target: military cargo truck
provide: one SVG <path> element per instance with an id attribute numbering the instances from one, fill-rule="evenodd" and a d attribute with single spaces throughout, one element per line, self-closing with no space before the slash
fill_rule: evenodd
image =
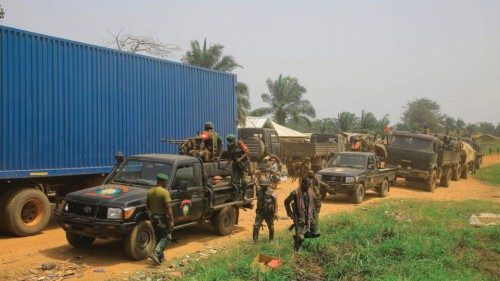
<path id="1" fill-rule="evenodd" d="M 404 178 L 408 181 L 417 181 L 422 182 L 424 190 L 431 192 L 435 189 L 437 181 L 444 187 L 448 187 L 451 180 L 460 180 L 461 166 L 460 162 L 462 153 L 460 149 L 447 146 L 437 137 L 429 135 L 397 131 L 393 133 L 392 138 L 387 147 L 388 155 L 386 165 L 398 168 L 395 176 Z"/>

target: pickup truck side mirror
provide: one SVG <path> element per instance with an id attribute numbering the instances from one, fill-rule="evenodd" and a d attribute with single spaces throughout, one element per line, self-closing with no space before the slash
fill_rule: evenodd
<path id="1" fill-rule="evenodd" d="M 187 191 L 188 187 L 188 182 L 186 181 L 180 181 L 179 189 L 184 192 Z"/>

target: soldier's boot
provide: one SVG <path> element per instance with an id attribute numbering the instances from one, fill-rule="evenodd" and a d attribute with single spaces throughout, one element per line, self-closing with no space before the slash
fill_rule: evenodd
<path id="1" fill-rule="evenodd" d="M 269 232 L 269 240 L 272 241 L 274 240 L 274 229 L 270 229 Z"/>
<path id="2" fill-rule="evenodd" d="M 254 227 L 253 234 L 253 242 L 256 243 L 258 242 L 259 229 L 257 228 L 256 230 Z"/>

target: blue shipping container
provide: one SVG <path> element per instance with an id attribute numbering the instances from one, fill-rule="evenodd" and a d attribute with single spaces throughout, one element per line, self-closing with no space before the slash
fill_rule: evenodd
<path id="1" fill-rule="evenodd" d="M 0 25 L 0 179 L 106 173 L 110 171 L 114 163 L 114 153 L 119 150 L 126 155 L 145 153 L 177 153 L 177 146 L 160 142 L 161 138 L 183 138 L 191 136 L 202 129 L 205 120 L 213 121 L 219 134 L 224 135 L 236 132 L 236 114 L 235 75 L 129 53 L 29 32 Z"/>

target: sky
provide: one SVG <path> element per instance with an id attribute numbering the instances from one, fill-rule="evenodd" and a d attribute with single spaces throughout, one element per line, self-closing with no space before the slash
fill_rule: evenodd
<path id="1" fill-rule="evenodd" d="M 335 117 L 340 111 L 349 111 L 360 115 L 362 110 L 372 111 L 378 118 L 389 113 L 392 125 L 398 122 L 404 105 L 415 98 L 424 97 L 437 101 L 441 106 L 441 111 L 453 117 L 460 117 L 467 122 L 487 121 L 496 124 L 500 121 L 500 0 L 383 1 L 332 1 L 193 1 L 61 0 L 0 0 L 0 4 L 5 10 L 6 17 L 0 24 L 36 32 L 104 46 L 110 37 L 108 31 L 116 32 L 123 28 L 128 32 L 149 35 L 163 42 L 179 45 L 182 50 L 169 59 L 178 62 L 189 46 L 189 41 L 206 39 L 210 43 L 222 43 L 225 47 L 225 53 L 232 55 L 243 68 L 235 71 L 239 80 L 249 85 L 252 107 L 256 108 L 264 105 L 260 97 L 267 90 L 265 81 L 269 78 L 274 80 L 281 74 L 296 77 L 307 90 L 304 98 L 309 99 L 316 110 L 317 118 Z"/>

